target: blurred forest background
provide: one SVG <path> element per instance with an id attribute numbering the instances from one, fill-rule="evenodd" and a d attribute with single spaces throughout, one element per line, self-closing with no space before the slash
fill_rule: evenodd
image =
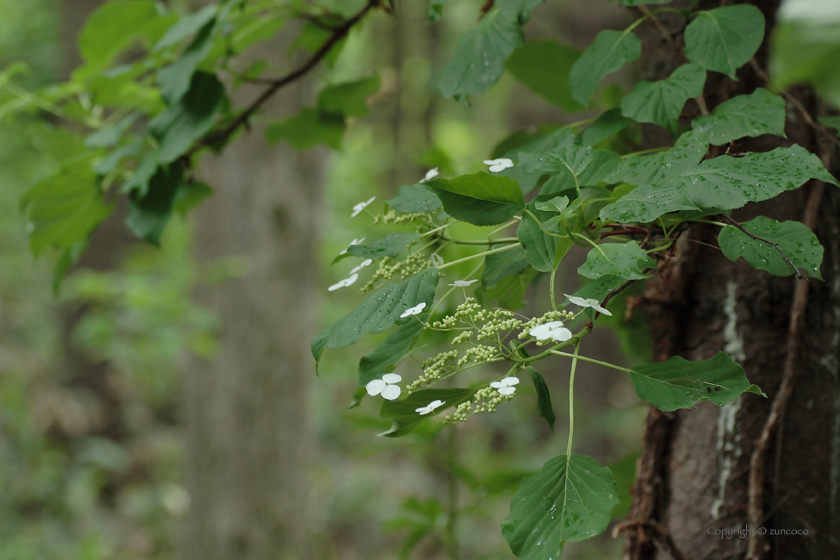
<path id="1" fill-rule="evenodd" d="M 57 168 L 39 144 L 60 140 L 41 131 L 50 124 L 24 116 L 0 120 L 0 560 L 177 558 L 186 520 L 224 502 L 189 493 L 185 479 L 191 451 L 201 446 L 185 422 L 190 391 L 198 391 L 201 369 L 226 368 L 235 377 L 253 364 L 239 364 L 227 351 L 233 343 L 269 333 L 280 353 L 271 400 L 300 403 L 279 430 L 297 443 L 296 452 L 277 454 L 291 465 L 263 464 L 266 473 L 300 471 L 302 503 L 284 503 L 296 537 L 306 542 L 274 557 L 292 558 L 301 545 L 310 559 L 454 558 L 456 545 L 462 559 L 513 558 L 498 531 L 521 477 L 537 471 L 566 441 L 563 405 L 553 435 L 537 414 L 533 388 L 522 386 L 522 396 L 493 415 L 481 415 L 454 429 L 427 422 L 411 436 L 396 440 L 375 437 L 390 423 L 379 419 L 374 402 L 345 412 L 356 386 L 356 361 L 375 347 L 376 339 L 328 355 L 317 378 L 307 348 L 311 336 L 358 304 L 359 295 L 349 289 L 328 294 L 325 288 L 345 275 L 328 264 L 354 237 L 380 238 L 369 214 L 350 219 L 351 205 L 376 195 L 375 210 L 402 185 L 416 182 L 431 166 L 459 174 L 484 169 L 481 163 L 508 134 L 548 122 L 560 124 L 591 116 L 589 112 L 568 116 L 509 77 L 468 107 L 439 96 L 436 77 L 463 32 L 474 25 L 481 1 L 452 2 L 443 21 L 429 25 L 427 1 L 406 1 L 392 19 L 378 14 L 350 37 L 340 56 L 271 110 L 281 117 L 293 114 L 324 84 L 377 73 L 383 82 L 367 116 L 352 120 L 339 150 L 315 149 L 300 154 L 284 144 L 259 149 L 263 160 L 236 148 L 205 167 L 206 180 L 219 194 L 198 216 L 176 220 L 167 228 L 161 250 L 129 240 L 118 219 L 98 233 L 91 250 L 54 296 L 49 265 L 30 256 L 19 198 L 28 187 Z M 317 258 L 317 296 L 310 300 L 302 295 L 297 312 L 268 314 L 271 322 L 236 321 L 229 298 L 260 266 L 259 244 L 228 244 L 207 232 L 220 226 L 218 205 L 229 204 L 224 182 L 244 181 L 236 157 L 245 168 L 267 161 L 297 166 L 298 176 L 279 175 L 289 188 L 311 193 L 317 218 L 310 226 L 320 239 L 314 254 L 303 247 L 287 263 L 288 274 L 296 274 L 302 260 Z M 31 70 L 15 82 L 29 90 L 66 78 L 78 62 L 76 39 L 86 15 L 100 3 L 89 0 L 0 0 L 0 68 L 22 60 Z M 616 468 L 620 489 L 628 489 L 645 414 L 626 379 L 581 363 L 578 388 L 580 451 Z M 550 38 L 583 49 L 601 28 L 624 28 L 634 15 L 605 0 L 551 0 L 524 28 L 526 39 Z M 648 352 L 640 322 L 615 334 L 602 329 L 587 341 L 589 353 L 623 364 L 644 360 Z M 567 546 L 567 558 L 615 558 L 620 548 L 608 532 L 595 540 Z M 602 107 L 614 106 L 633 76 L 619 75 L 601 98 Z M 284 28 L 271 57 L 281 68 L 297 28 Z M 565 372 L 544 370 L 556 402 L 566 401 Z M 572 293 L 582 254 L 563 262 L 568 273 L 559 291 Z M 307 360 L 294 368 L 281 361 L 288 339 Z M 256 432 L 231 434 L 263 448 L 277 444 Z M 185 13 L 201 3 L 171 0 L 167 9 Z M 273 237 L 277 246 L 295 245 L 294 232 Z M 0 106 L 20 93 L 3 90 Z M 199 372 L 189 383 L 186 371 Z"/>

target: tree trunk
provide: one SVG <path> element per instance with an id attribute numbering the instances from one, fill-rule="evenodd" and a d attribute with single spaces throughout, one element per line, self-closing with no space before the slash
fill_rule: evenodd
<path id="1" fill-rule="evenodd" d="M 822 271 L 825 282 L 773 276 L 752 269 L 742 262 L 732 264 L 719 251 L 695 242 L 716 244 L 714 229 L 696 226 L 682 234 L 675 259 L 661 265 L 658 281 L 646 295 L 657 361 L 677 354 L 691 360 L 708 359 L 722 349 L 742 364 L 750 381 L 761 386 L 769 398 L 746 394 L 724 408 L 705 402 L 692 409 L 668 413 L 650 409 L 627 531 L 625 559 L 680 558 L 691 559 L 766 558 L 826 559 L 840 557 L 840 388 L 840 197 L 835 187 L 814 182 L 766 203 L 754 204 L 733 212 L 734 219 L 744 222 L 760 214 L 779 220 L 797 220 L 812 224 L 826 251 Z M 788 102 L 787 140 L 770 136 L 742 142 L 741 148 L 763 152 L 795 142 L 818 154 L 836 176 L 840 162 L 795 105 Z M 645 79 L 662 79 L 680 63 L 678 46 L 665 42 L 657 28 L 649 28 L 644 38 L 642 73 Z M 711 73 L 704 95 L 709 109 L 731 97 L 766 85 L 763 75 L 750 65 L 738 72 L 738 83 Z M 822 107 L 808 90 L 793 91 L 805 110 L 817 115 Z M 770 35 L 778 2 L 770 0 L 753 1 L 765 14 Z M 774 429 L 765 428 L 773 406 L 782 415 Z M 807 531 L 807 535 L 772 535 L 773 530 Z M 763 68 L 767 55 L 766 42 L 755 58 Z M 763 453 L 759 443 L 763 431 L 770 437 Z M 665 22 L 677 31 L 679 22 Z M 781 386 L 787 376 L 789 392 Z"/>
<path id="2" fill-rule="evenodd" d="M 209 363 L 196 359 L 190 364 L 185 387 L 185 410 L 187 430 L 187 487 L 192 503 L 186 528 L 183 557 L 189 560 L 278 560 L 307 558 L 307 498 L 306 459 L 310 436 L 307 424 L 307 390 L 313 369 L 309 348 L 315 305 L 318 208 L 321 196 L 314 177 L 315 160 L 284 145 L 271 148 L 260 131 L 248 131 L 229 146 L 220 157 L 205 161 L 201 171 L 217 192 L 197 210 L 196 252 L 204 265 L 224 257 L 245 257 L 244 276 L 202 288 L 202 297 L 220 317 L 220 354 Z M 263 114 L 286 117 L 303 107 L 301 85 L 283 90 Z M 258 54 L 285 53 L 285 46 L 273 44 Z M 242 104 L 253 98 L 254 92 L 243 89 L 235 100 Z"/>

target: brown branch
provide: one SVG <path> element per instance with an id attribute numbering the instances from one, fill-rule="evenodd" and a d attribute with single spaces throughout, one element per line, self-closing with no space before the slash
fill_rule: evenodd
<path id="1" fill-rule="evenodd" d="M 662 35 L 665 40 L 669 43 L 673 44 L 674 40 L 671 33 L 658 19 L 655 14 L 651 16 L 651 11 L 647 6 L 641 5 L 636 7 L 643 15 L 648 16 L 649 20 L 658 28 Z"/>
<path id="2" fill-rule="evenodd" d="M 331 35 L 312 56 L 297 69 L 286 75 L 272 81 L 265 91 L 226 126 L 220 130 L 208 134 L 192 147 L 182 158 L 188 158 L 201 148 L 214 145 L 227 140 L 239 127 L 246 125 L 251 116 L 281 88 L 300 79 L 313 69 L 329 52 L 370 10 L 380 5 L 380 0 L 368 0 L 365 6 L 357 13 L 348 19 L 341 25 L 334 28 Z"/>
<path id="3" fill-rule="evenodd" d="M 796 379 L 801 337 L 808 300 L 808 283 L 799 282 L 795 284 L 790 316 L 785 360 L 781 384 L 772 404 L 770 413 L 754 448 L 750 462 L 748 517 L 750 524 L 757 527 L 763 523 L 765 466 L 767 448 L 792 393 Z M 820 203 L 826 186 L 822 181 L 815 181 L 806 203 L 803 219 L 803 223 L 810 229 L 815 230 Z M 759 560 L 768 549 L 764 536 L 756 531 L 749 536 L 747 560 Z"/>
<path id="4" fill-rule="evenodd" d="M 662 549 L 674 560 L 685 560 L 685 557 L 679 549 L 670 534 L 666 531 L 664 527 L 653 521 L 628 521 L 617 524 L 613 530 L 612 537 L 616 538 L 623 533 L 630 530 L 643 531 L 650 528 L 654 534 L 651 540 L 655 543 L 661 545 Z"/>
<path id="5" fill-rule="evenodd" d="M 774 246 L 780 253 L 787 264 L 791 266 L 800 280 L 805 280 L 805 278 L 800 271 L 790 260 L 784 251 L 779 245 L 779 244 L 758 236 L 750 232 L 746 229 L 738 222 L 726 215 L 721 215 L 722 218 L 747 235 L 753 239 Z"/>

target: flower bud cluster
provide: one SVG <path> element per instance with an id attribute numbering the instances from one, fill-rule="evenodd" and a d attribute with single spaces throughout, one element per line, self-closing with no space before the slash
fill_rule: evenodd
<path id="1" fill-rule="evenodd" d="M 457 366 L 460 367 L 467 363 L 471 362 L 480 363 L 490 361 L 498 355 L 498 350 L 494 347 L 483 345 L 478 345 L 467 349 L 464 356 L 457 362 Z"/>
<path id="2" fill-rule="evenodd" d="M 473 415 L 485 412 L 490 413 L 495 412 L 497 406 L 512 399 L 514 395 L 502 395 L 495 389 L 488 386 L 477 391 L 471 400 L 466 401 L 458 406 L 452 415 L 447 415 L 444 419 L 444 423 L 454 423 L 463 422 Z"/>
<path id="3" fill-rule="evenodd" d="M 483 309 L 481 305 L 477 303 L 476 299 L 472 297 L 468 297 L 463 303 L 458 306 L 453 314 L 445 317 L 440 321 L 435 321 L 432 325 L 433 328 L 438 329 L 448 329 L 453 327 L 462 321 L 474 315 Z"/>
<path id="4" fill-rule="evenodd" d="M 451 361 L 458 357 L 458 350 L 451 350 L 439 354 L 422 362 L 421 367 L 423 370 L 423 375 L 409 385 L 406 389 L 409 395 L 423 384 L 432 384 L 441 379 L 442 375 L 451 371 Z"/>
<path id="5" fill-rule="evenodd" d="M 374 220 L 374 224 L 402 224 L 427 218 L 438 212 L 428 213 L 398 213 L 392 209 L 384 214 L 375 216 Z"/>
<path id="6" fill-rule="evenodd" d="M 361 290 L 363 294 L 373 289 L 376 282 L 380 280 L 388 281 L 397 276 L 401 279 L 405 279 L 418 273 L 428 267 L 428 257 L 421 252 L 416 252 L 408 255 L 404 260 L 395 262 L 391 257 L 385 257 L 380 260 L 378 268 L 371 279 Z"/>
<path id="7" fill-rule="evenodd" d="M 560 310 L 558 311 L 548 311 L 543 316 L 533 318 L 527 322 L 521 323 L 522 332 L 517 336 L 520 341 L 530 337 L 529 331 L 533 328 L 548 322 L 570 320 L 576 315 L 570 311 Z M 552 342 L 549 338 L 548 342 Z"/>
<path id="8" fill-rule="evenodd" d="M 506 333 L 521 328 L 522 322 L 510 311 L 502 309 L 498 309 L 493 311 L 483 311 L 482 314 L 486 318 L 487 322 L 479 328 L 478 332 L 477 341 L 494 338 L 500 333 Z M 477 315 L 475 320 L 479 320 Z"/>
<path id="9" fill-rule="evenodd" d="M 451 344 L 459 344 L 468 343 L 475 333 L 474 331 L 470 330 L 466 330 L 452 339 Z"/>

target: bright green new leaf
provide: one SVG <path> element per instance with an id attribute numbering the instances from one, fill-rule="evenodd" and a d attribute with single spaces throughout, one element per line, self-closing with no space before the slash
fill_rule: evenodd
<path id="1" fill-rule="evenodd" d="M 368 114 L 367 99 L 377 92 L 380 86 L 380 79 L 377 75 L 366 79 L 340 84 L 326 88 L 319 94 L 317 104 L 321 112 L 341 114 L 342 115 L 360 117 Z"/>
<path id="2" fill-rule="evenodd" d="M 751 153 L 739 158 L 724 156 L 704 161 L 701 165 L 688 167 L 676 174 L 669 176 L 667 182 L 656 182 L 635 189 L 616 202 L 605 207 L 600 213 L 601 219 L 610 219 L 621 222 L 649 222 L 666 213 L 680 210 L 695 211 L 736 209 L 748 203 L 766 200 L 786 191 L 797 188 L 812 178 L 835 184 L 837 180 L 825 170 L 819 158 L 797 145 L 787 148 L 779 148 L 763 153 Z"/>
<path id="3" fill-rule="evenodd" d="M 298 150 L 305 150 L 320 145 L 325 145 L 337 150 L 341 149 L 343 135 L 345 128 L 344 118 L 339 115 L 320 112 L 312 108 L 304 108 L 300 113 L 281 122 L 270 125 L 265 132 L 268 142 L 275 143 L 281 139 L 286 141 Z"/>
<path id="4" fill-rule="evenodd" d="M 694 20 L 685 28 L 685 54 L 688 59 L 706 69 L 723 73 L 734 79 L 736 70 L 748 62 L 756 52 L 764 39 L 765 22 L 761 11 L 753 5 L 741 4 L 699 12 Z"/>
<path id="5" fill-rule="evenodd" d="M 334 259 L 333 263 L 337 262 L 351 256 L 362 258 L 376 259 L 386 257 L 396 257 L 400 254 L 412 243 L 421 236 L 416 233 L 393 233 L 384 238 L 371 243 L 365 244 L 352 245 L 348 248 L 346 253 L 339 255 Z"/>
<path id="6" fill-rule="evenodd" d="M 156 172 L 151 178 L 145 192 L 134 191 L 129 198 L 129 212 L 125 222 L 128 228 L 138 237 L 158 247 L 160 240 L 160 236 L 171 218 L 183 184 L 184 167 L 179 161 L 171 165 L 159 167 Z"/>
<path id="7" fill-rule="evenodd" d="M 582 541 L 599 534 L 605 530 L 610 520 L 610 511 L 618 502 L 616 487 L 611 472 L 590 457 L 578 455 L 561 455 L 548 461 L 537 475 L 523 480 L 511 503 L 510 515 L 502 522 L 502 533 L 513 553 L 521 560 L 560 560 L 564 543 Z"/>
<path id="8" fill-rule="evenodd" d="M 168 28 L 165 34 L 154 46 L 154 50 L 158 51 L 168 47 L 176 45 L 186 38 L 190 36 L 198 34 L 205 26 L 208 23 L 215 18 L 218 11 L 219 6 L 215 4 L 211 4 L 196 12 L 183 17 L 175 24 Z"/>
<path id="9" fill-rule="evenodd" d="M 556 416 L 552 406 L 550 394 L 547 384 L 541 374 L 532 367 L 529 366 L 525 368 L 529 373 L 535 386 L 538 399 L 538 405 L 537 407 L 539 416 L 546 420 L 553 433 L 553 427 L 556 421 Z"/>
<path id="10" fill-rule="evenodd" d="M 623 244 L 603 243 L 589 251 L 586 262 L 577 269 L 582 276 L 592 279 L 597 279 L 607 275 L 616 276 L 626 279 L 644 279 L 650 277 L 644 274 L 643 269 L 654 267 L 655 261 L 644 252 L 635 241 L 631 241 Z"/>
<path id="11" fill-rule="evenodd" d="M 621 68 L 624 64 L 638 59 L 641 53 L 641 42 L 638 37 L 631 32 L 625 31 L 604 30 L 600 32 L 593 43 L 574 64 L 570 74 L 570 84 L 572 96 L 583 105 L 588 106 L 590 100 L 603 78 Z"/>
<path id="12" fill-rule="evenodd" d="M 517 79 L 535 93 L 569 113 L 582 111 L 585 107 L 577 102 L 571 95 L 568 77 L 572 67 L 581 54 L 578 50 L 558 43 L 554 41 L 529 41 L 514 51 L 507 60 L 506 67 Z"/>
<path id="13" fill-rule="evenodd" d="M 547 201 L 541 202 L 536 202 L 535 205 L 536 209 L 545 212 L 554 212 L 563 213 L 569 205 L 569 199 L 565 196 L 557 196 Z"/>
<path id="14" fill-rule="evenodd" d="M 556 253 L 558 238 L 548 235 L 541 229 L 540 225 L 527 211 L 523 216 L 517 230 L 517 236 L 524 249 L 527 260 L 535 269 L 541 272 L 550 272 L 554 270 L 554 261 Z M 533 203 L 528 205 L 528 209 L 542 219 L 547 219 L 552 215 L 547 212 L 538 211 Z"/>
<path id="15" fill-rule="evenodd" d="M 494 11 L 486 16 L 480 26 L 464 34 L 452 58 L 442 70 L 439 88 L 444 97 L 463 97 L 481 93 L 498 81 L 504 73 L 506 60 L 513 51 L 524 42 L 519 23 L 515 20 L 503 17 L 500 12 Z"/>
<path id="16" fill-rule="evenodd" d="M 796 267 L 805 269 L 809 276 L 822 280 L 820 269 L 823 256 L 823 249 L 813 231 L 802 223 L 795 221 L 778 222 L 762 215 L 753 220 L 742 224 L 743 228 L 758 237 L 776 244 Z M 719 234 L 719 244 L 725 256 L 734 262 L 742 256 L 751 267 L 761 270 L 765 270 L 777 276 L 787 276 L 793 274 L 794 270 L 777 248 L 769 243 L 753 239 L 735 226 L 725 226 Z"/>
<path id="17" fill-rule="evenodd" d="M 474 391 L 470 389 L 454 388 L 445 389 L 427 389 L 414 392 L 403 400 L 389 401 L 384 401 L 380 411 L 380 417 L 393 419 L 392 428 L 378 435 L 388 437 L 400 437 L 409 433 L 421 422 L 438 414 L 442 411 L 458 405 L 467 400 L 473 395 Z M 443 404 L 430 413 L 422 415 L 415 410 L 427 406 L 435 400 L 443 401 Z"/>
<path id="18" fill-rule="evenodd" d="M 35 257 L 47 248 L 69 249 L 77 244 L 85 242 L 94 229 L 112 212 L 114 206 L 106 204 L 95 174 L 91 168 L 91 157 L 86 157 L 62 168 L 56 173 L 33 185 L 21 198 L 21 207 L 26 217 L 30 249 Z"/>
<path id="19" fill-rule="evenodd" d="M 495 225 L 505 222 L 524 208 L 524 199 L 517 182 L 507 177 L 480 172 L 475 174 L 465 175 L 450 180 L 436 179 L 425 184 L 432 188 L 441 201 L 446 212 L 455 218 L 479 226 Z"/>
<path id="20" fill-rule="evenodd" d="M 702 93 L 707 73 L 697 64 L 688 64 L 679 67 L 666 79 L 655 82 L 639 81 L 631 93 L 623 98 L 621 104 L 621 110 L 623 115 L 637 122 L 654 123 L 666 128 L 672 135 L 677 136 L 678 120 L 686 101 L 698 96 Z"/>
<path id="21" fill-rule="evenodd" d="M 599 142 L 627 128 L 632 122 L 632 120 L 622 115 L 620 108 L 614 108 L 602 113 L 595 122 L 594 122 L 581 133 L 580 138 L 581 144 L 585 146 L 593 146 Z"/>
<path id="22" fill-rule="evenodd" d="M 722 406 L 733 401 L 744 392 L 749 392 L 764 395 L 758 387 L 749 383 L 741 366 L 724 353 L 720 351 L 714 358 L 701 361 L 690 361 L 678 356 L 671 357 L 667 362 L 641 365 L 631 368 L 629 375 L 638 396 L 643 400 L 664 411 L 690 408 L 702 400 L 708 400 Z"/>
<path id="23" fill-rule="evenodd" d="M 438 269 L 431 267 L 418 274 L 391 286 L 382 288 L 371 295 L 364 303 L 329 327 L 320 332 L 311 342 L 311 349 L 316 362 L 316 370 L 324 348 L 335 349 L 353 344 L 366 334 L 376 334 L 394 325 L 418 320 L 413 317 L 400 317 L 409 307 L 413 307 L 422 302 L 429 306 L 433 303 L 435 292 L 439 278 Z"/>
<path id="24" fill-rule="evenodd" d="M 436 210 L 442 206 L 441 201 L 432 189 L 424 184 L 415 184 L 413 185 L 403 185 L 398 191 L 396 196 L 386 202 L 396 211 L 406 213 L 426 213 Z"/>
<path id="25" fill-rule="evenodd" d="M 785 103 L 783 98 L 759 87 L 751 94 L 737 96 L 717 106 L 710 116 L 696 118 L 692 123 L 692 128 L 712 145 L 723 145 L 733 140 L 745 137 L 756 137 L 763 134 L 773 134 L 785 137 Z"/>

